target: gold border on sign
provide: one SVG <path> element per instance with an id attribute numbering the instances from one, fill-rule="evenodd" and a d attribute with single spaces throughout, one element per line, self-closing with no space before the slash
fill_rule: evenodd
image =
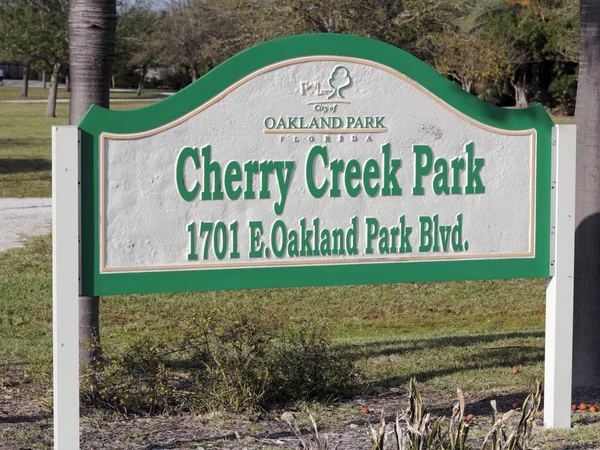
<path id="1" fill-rule="evenodd" d="M 283 132 L 279 130 L 264 129 L 262 133 L 266 134 L 332 134 L 347 134 L 351 133 L 360 134 L 369 134 L 384 133 L 388 131 L 387 128 L 367 129 L 353 129 L 346 128 L 342 129 L 334 129 L 336 130 L 328 129 L 288 129 Z"/>
<path id="2" fill-rule="evenodd" d="M 536 138 L 537 134 L 535 129 L 513 131 L 496 128 L 479 122 L 456 109 L 407 76 L 382 64 L 359 58 L 335 56 L 312 56 L 291 59 L 267 66 L 244 77 L 202 105 L 181 117 L 167 124 L 145 132 L 122 134 L 104 132 L 99 135 L 100 183 L 100 273 L 130 272 L 193 269 L 202 268 L 255 267 L 309 265 L 374 263 L 418 261 L 493 259 L 522 258 L 534 256 L 535 240 L 535 188 L 537 159 L 535 153 Z M 420 92 L 459 118 L 479 128 L 498 134 L 512 136 L 524 136 L 531 135 L 530 234 L 529 251 L 524 253 L 466 255 L 445 256 L 441 255 L 420 257 L 418 256 L 402 258 L 370 258 L 331 260 L 278 261 L 258 263 L 250 262 L 227 264 L 218 263 L 117 268 L 106 268 L 105 225 L 106 212 L 105 207 L 105 175 L 106 171 L 105 158 L 105 140 L 132 140 L 150 136 L 163 132 L 176 126 L 204 111 L 247 82 L 265 73 L 290 65 L 317 61 L 328 61 L 347 62 L 365 65 L 381 70 L 408 83 Z M 325 133 L 321 130 L 287 130 L 283 132 L 277 130 L 277 134 L 300 133 Z M 341 132 L 368 133 L 384 132 L 388 129 L 356 130 L 345 130 Z M 262 130 L 266 134 L 276 133 L 276 130 Z M 333 135 L 341 130 L 326 130 Z"/>

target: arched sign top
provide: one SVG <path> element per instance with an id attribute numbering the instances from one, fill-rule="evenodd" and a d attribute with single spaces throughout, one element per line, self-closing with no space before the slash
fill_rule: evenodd
<path id="1" fill-rule="evenodd" d="M 84 293 L 96 295 L 242 288 L 549 276 L 550 260 L 551 120 L 541 105 L 518 111 L 494 107 L 466 93 L 418 59 L 388 44 L 355 36 L 322 34 L 295 36 L 265 43 L 236 55 L 187 88 L 160 103 L 132 111 L 109 111 L 93 106 L 79 125 L 82 133 L 82 258 Z"/>
<path id="2" fill-rule="evenodd" d="M 269 41 L 243 51 L 227 60 L 192 84 L 165 100 L 136 110 L 120 111 L 110 111 L 94 105 L 82 120 L 79 127 L 89 132 L 106 131 L 106 127 L 115 133 L 132 133 L 157 128 L 188 114 L 209 100 L 254 72 L 269 66 L 288 60 L 298 58 L 330 55 L 358 59 L 379 64 L 395 71 L 418 84 L 433 95 L 465 115 L 493 127 L 509 130 L 523 130 L 542 125 L 550 128 L 554 125 L 542 105 L 538 104 L 524 109 L 507 109 L 494 106 L 467 93 L 454 83 L 448 80 L 427 64 L 410 54 L 394 46 L 380 41 L 358 36 L 338 34 L 306 34 Z M 95 127 L 101 122 L 105 128 L 99 130 Z"/>

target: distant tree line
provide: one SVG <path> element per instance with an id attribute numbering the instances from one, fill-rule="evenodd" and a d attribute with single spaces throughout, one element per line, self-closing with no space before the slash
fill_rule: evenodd
<path id="1" fill-rule="evenodd" d="M 135 88 L 141 93 L 145 87 L 182 88 L 237 52 L 264 41 L 289 35 L 307 33 L 345 33 L 361 35 L 384 41 L 407 51 L 425 61 L 469 92 L 497 105 L 523 107 L 539 101 L 557 113 L 574 114 L 579 60 L 579 0 L 194 0 L 131 0 L 119 2 L 117 10 L 117 42 L 113 70 L 116 86 Z M 0 61 L 14 61 L 26 67 L 33 65 L 42 71 L 64 76 L 68 73 L 67 63 L 66 0 L 0 0 Z M 150 68 L 169 68 L 169 75 L 165 78 L 148 79 Z"/>

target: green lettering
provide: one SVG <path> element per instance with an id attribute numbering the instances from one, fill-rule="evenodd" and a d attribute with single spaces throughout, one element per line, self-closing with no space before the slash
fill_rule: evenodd
<path id="1" fill-rule="evenodd" d="M 191 158 L 196 169 L 198 169 L 200 165 L 197 148 L 185 147 L 181 151 L 177 159 L 176 168 L 176 183 L 179 194 L 186 201 L 191 201 L 195 199 L 198 194 L 201 185 L 196 181 L 192 190 L 188 190 L 185 184 L 185 164 L 187 158 Z"/>
<path id="2" fill-rule="evenodd" d="M 264 253 L 264 249 L 265 247 L 262 241 L 263 229 L 263 225 L 261 221 L 249 221 L 250 235 L 250 245 L 249 258 L 262 258 Z"/>
<path id="3" fill-rule="evenodd" d="M 449 195 L 450 191 L 448 180 L 448 165 L 445 159 L 440 158 L 435 161 L 434 166 L 434 170 L 436 174 L 433 180 L 433 189 L 435 194 L 438 195 L 444 194 Z"/>
<path id="4" fill-rule="evenodd" d="M 263 199 L 270 198 L 269 183 L 269 174 L 273 172 L 274 168 L 273 161 L 266 160 L 260 163 L 259 165 L 261 176 L 261 189 L 259 193 L 259 198 Z"/>
<path id="5" fill-rule="evenodd" d="M 221 171 L 219 163 L 215 161 L 211 161 L 211 146 L 209 145 L 202 148 L 202 152 L 204 172 L 204 189 L 202 193 L 202 200 L 219 200 L 223 198 L 223 193 L 221 187 Z M 211 192 L 211 174 L 214 174 L 214 191 Z"/>
<path id="6" fill-rule="evenodd" d="M 315 175 L 314 162 L 316 157 L 320 156 L 323 161 L 324 167 L 328 167 L 327 147 L 318 146 L 314 146 L 310 151 L 307 158 L 306 169 L 306 183 L 309 191 L 314 198 L 321 198 L 325 193 L 329 185 L 329 181 L 324 180 L 320 187 L 317 187 L 314 181 L 314 173 Z"/>
<path id="7" fill-rule="evenodd" d="M 423 177 L 427 175 L 431 172 L 433 155 L 431 149 L 425 145 L 414 145 L 413 150 L 415 157 L 415 185 L 413 188 L 413 195 L 424 195 L 423 182 Z"/>
<path id="8" fill-rule="evenodd" d="M 465 194 L 480 194 L 485 193 L 485 187 L 482 182 L 479 174 L 485 163 L 484 158 L 474 158 L 474 144 L 472 143 L 467 144 L 465 150 L 467 154 L 467 185 L 465 189 Z"/>
<path id="9" fill-rule="evenodd" d="M 379 166 L 376 160 L 372 159 L 368 159 L 365 164 L 363 177 L 363 181 L 364 187 L 366 194 L 370 197 L 375 197 L 379 193 L 380 187 L 380 183 L 371 184 L 372 180 L 378 180 L 380 176 Z"/>
<path id="10" fill-rule="evenodd" d="M 382 196 L 397 196 L 402 195 L 402 190 L 397 180 L 396 173 L 401 166 L 401 159 L 391 159 L 390 152 L 390 143 L 383 145 L 381 150 L 384 157 L 384 176 L 382 192 Z"/>
<path id="11" fill-rule="evenodd" d="M 240 196 L 242 192 L 242 188 L 238 184 L 238 186 L 234 188 L 233 183 L 241 182 L 242 178 L 241 173 L 241 168 L 238 162 L 232 161 L 226 166 L 224 183 L 225 185 L 225 191 L 228 197 L 233 200 L 237 200 Z"/>
<path id="12" fill-rule="evenodd" d="M 293 171 L 295 165 L 294 161 L 275 161 L 274 164 L 280 195 L 280 201 L 274 204 L 274 212 L 278 215 L 282 214 L 284 209 L 286 200 L 290 185 Z"/>
<path id="13" fill-rule="evenodd" d="M 340 175 L 344 170 L 344 160 L 333 160 L 330 166 L 332 174 L 332 186 L 330 192 L 330 197 L 340 197 L 341 193 L 339 186 L 339 181 Z"/>
<path id="14" fill-rule="evenodd" d="M 460 184 L 460 171 L 465 169 L 465 162 L 463 158 L 456 158 L 451 161 L 451 165 L 453 174 L 453 185 L 451 191 L 452 194 L 461 194 L 462 190 Z"/>
<path id="15" fill-rule="evenodd" d="M 345 184 L 346 190 L 351 197 L 357 197 L 361 191 L 361 187 L 360 182 L 353 184 L 354 181 L 359 180 L 362 178 L 360 163 L 356 159 L 352 159 L 348 161 L 346 166 L 345 177 Z M 333 167 L 333 161 L 332 164 Z"/>
<path id="16" fill-rule="evenodd" d="M 244 164 L 244 169 L 246 173 L 246 189 L 244 193 L 244 199 L 255 199 L 255 194 L 253 188 L 253 174 L 259 173 L 259 164 L 255 159 L 254 161 L 250 160 Z"/>
<path id="17" fill-rule="evenodd" d="M 373 254 L 373 249 L 371 241 L 376 238 L 378 234 L 379 226 L 377 219 L 373 218 L 366 218 L 365 222 L 367 226 L 367 241 L 366 254 Z"/>

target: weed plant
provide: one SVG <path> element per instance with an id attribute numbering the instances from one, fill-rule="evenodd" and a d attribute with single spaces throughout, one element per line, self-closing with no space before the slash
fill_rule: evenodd
<path id="1" fill-rule="evenodd" d="M 111 409 L 122 414 L 149 414 L 182 411 L 201 411 L 224 410 L 235 412 L 264 410 L 276 406 L 284 406 L 298 401 L 313 400 L 327 401 L 338 399 L 357 387 L 354 364 L 335 351 L 323 329 L 299 325 L 287 329 L 275 316 L 254 311 L 239 312 L 214 310 L 194 318 L 178 338 L 169 341 L 146 337 L 131 344 L 116 358 L 96 367 L 83 370 L 81 391 L 82 403 L 89 408 Z"/>
<path id="2" fill-rule="evenodd" d="M 492 413 L 492 423 L 479 447 L 467 440 L 472 415 L 465 416 L 465 403 L 462 391 L 457 389 L 458 401 L 454 406 L 450 418 L 436 417 L 427 412 L 415 380 L 411 378 L 409 386 L 409 409 L 396 415 L 395 423 L 390 426 L 386 423 L 382 412 L 380 423 L 377 428 L 370 426 L 369 434 L 372 450 L 472 450 L 478 448 L 482 450 L 526 450 L 531 447 L 533 432 L 542 397 L 542 386 L 538 383 L 536 391 L 526 398 L 520 411 L 514 409 L 502 414 L 498 412 L 495 401 L 491 401 Z M 392 439 L 387 440 L 389 435 L 393 435 Z"/>

